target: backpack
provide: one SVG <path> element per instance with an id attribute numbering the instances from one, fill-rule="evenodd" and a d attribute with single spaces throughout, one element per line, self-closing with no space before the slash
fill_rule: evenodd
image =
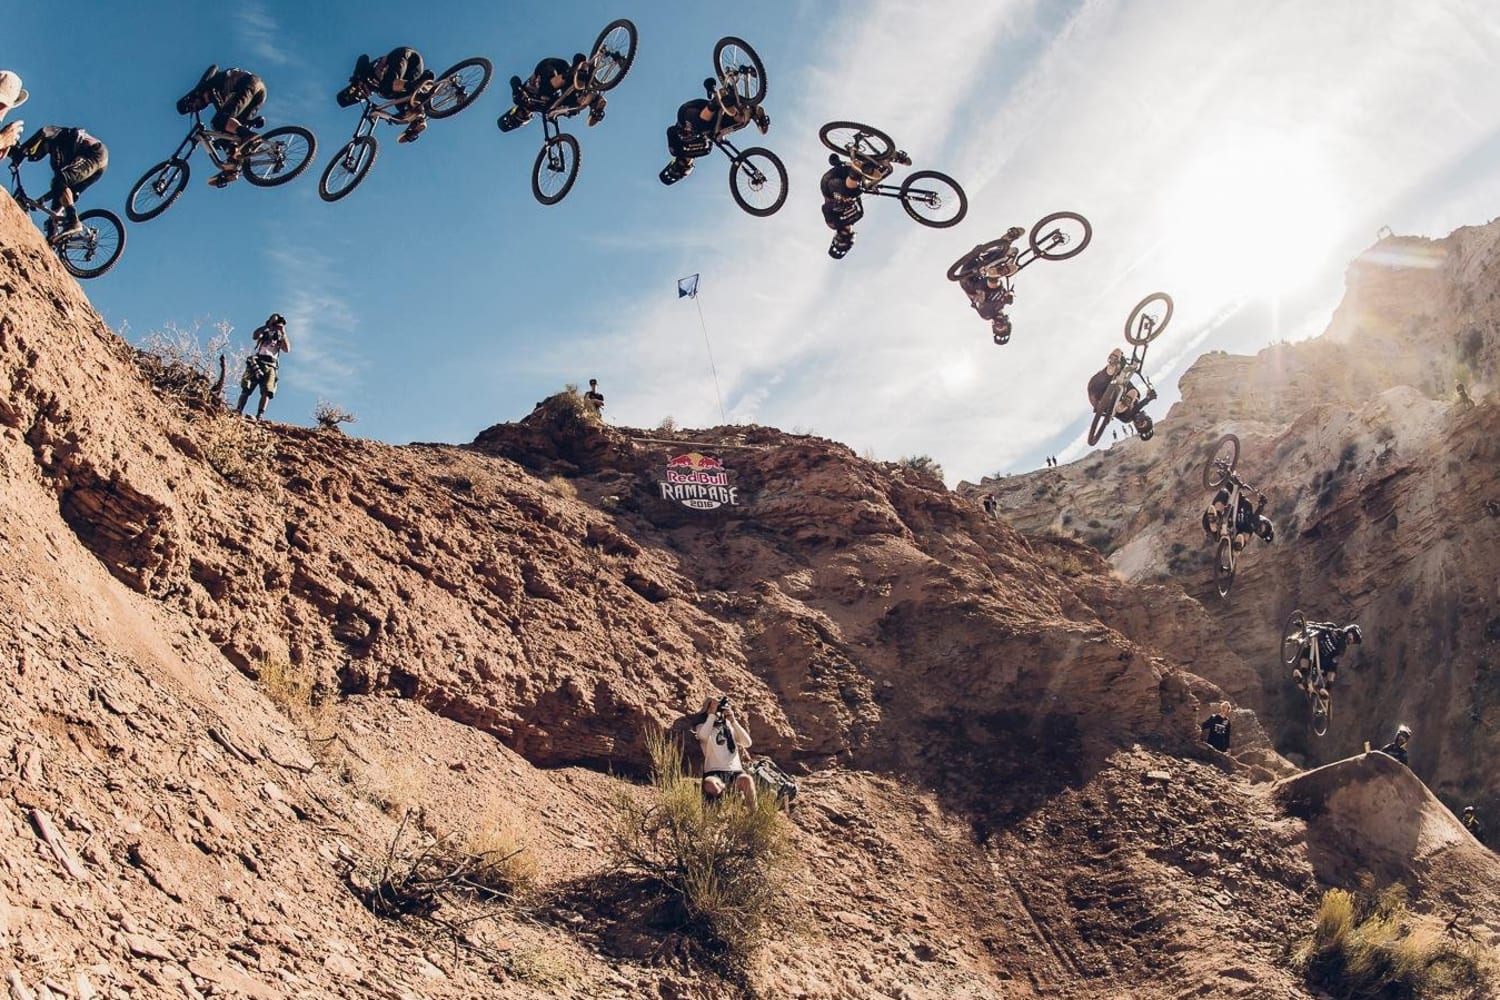
<path id="1" fill-rule="evenodd" d="M 778 802 L 784 804 L 789 808 L 798 793 L 798 784 L 767 757 L 757 756 L 749 765 L 746 772 L 755 780 L 759 789 L 772 792 L 776 795 Z"/>

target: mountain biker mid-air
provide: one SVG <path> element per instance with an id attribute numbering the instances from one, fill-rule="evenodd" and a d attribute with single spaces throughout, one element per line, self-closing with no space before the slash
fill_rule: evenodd
<path id="1" fill-rule="evenodd" d="M 703 83 L 707 98 L 687 101 L 679 107 L 676 123 L 667 129 L 668 150 L 675 159 L 660 172 L 662 182 L 669 185 L 687 176 L 693 169 L 693 159 L 711 152 L 713 140 L 739 131 L 753 120 L 763 135 L 769 130 L 770 118 L 760 105 L 745 103 L 735 88 L 723 86 L 714 78 L 706 78 Z"/>
<path id="2" fill-rule="evenodd" d="M 1026 233 L 1021 227 L 1010 227 L 1000 240 L 996 241 L 975 259 L 975 266 L 958 279 L 960 286 L 981 318 L 991 321 L 995 342 L 1001 344 L 1008 342 L 1011 332 L 1011 321 L 1004 313 L 1005 307 L 1015 300 L 1007 279 L 1018 273 L 1017 252 L 1012 245 Z"/>
<path id="3" fill-rule="evenodd" d="M 240 172 L 240 154 L 247 140 L 254 138 L 253 128 L 263 123 L 258 114 L 266 99 L 266 89 L 259 76 L 236 67 L 220 71 L 217 64 L 211 64 L 194 88 L 177 101 L 176 110 L 181 116 L 197 112 L 212 104 L 217 111 L 210 123 L 211 130 L 235 136 L 235 140 L 215 140 L 216 145 L 225 156 L 226 164 L 208 183 L 221 188 L 238 179 Z"/>
<path id="4" fill-rule="evenodd" d="M 1157 395 L 1154 388 L 1149 388 L 1143 397 L 1132 383 L 1121 396 L 1115 410 L 1115 415 L 1120 421 L 1133 424 L 1142 439 L 1149 439 L 1153 425 L 1152 419 L 1142 411 Z M 1114 379 L 1120 374 L 1125 362 L 1123 351 L 1115 347 L 1109 354 L 1106 366 L 1094 375 L 1088 383 L 1088 395 L 1091 408 L 1095 408 Z"/>
<path id="5" fill-rule="evenodd" d="M 1238 500 L 1233 545 L 1236 552 L 1243 550 L 1252 534 L 1259 537 L 1268 544 L 1274 541 L 1274 527 L 1271 520 L 1261 514 L 1268 499 L 1264 494 L 1258 494 L 1258 502 L 1253 506 L 1242 489 Z M 1230 490 L 1227 485 L 1218 491 L 1203 514 L 1202 525 L 1205 532 L 1211 539 L 1217 537 L 1221 518 L 1229 502 Z"/>
<path id="6" fill-rule="evenodd" d="M 1340 627 L 1330 623 L 1308 623 L 1316 635 L 1311 639 L 1319 644 L 1319 664 L 1324 676 L 1324 690 L 1332 686 L 1337 676 L 1338 660 L 1351 644 L 1358 645 L 1362 643 L 1362 631 L 1358 625 L 1353 623 Z M 1304 651 L 1292 673 L 1292 677 L 1300 689 L 1307 690 L 1307 667 L 1310 663 L 1308 650 Z"/>
<path id="7" fill-rule="evenodd" d="M 48 242 L 56 244 L 81 231 L 82 227 L 76 207 L 76 197 L 98 180 L 107 169 L 108 153 L 104 144 L 81 128 L 47 126 L 38 130 L 10 151 L 9 158 L 18 165 L 23 159 L 34 162 L 48 156 L 53 172 L 52 185 L 44 200 L 50 201 L 53 212 L 61 210 L 63 218 L 55 224 L 49 220 Z"/>
<path id="8" fill-rule="evenodd" d="M 401 119 L 409 125 L 397 141 L 412 142 L 426 129 L 427 119 L 420 102 L 429 89 L 428 84 L 435 80 L 435 73 L 425 69 L 422 57 L 416 50 L 405 46 L 395 48 L 385 55 L 373 60 L 367 55 L 361 54 L 349 79 L 349 85 L 336 96 L 340 107 L 352 106 L 372 93 L 390 101 L 406 99 L 408 105 Z"/>
<path id="9" fill-rule="evenodd" d="M 511 116 L 518 127 L 529 121 L 534 113 L 554 110 L 580 110 L 587 105 L 589 110 L 588 125 L 593 126 L 604 118 L 606 103 L 605 97 L 586 88 L 593 71 L 589 58 L 584 53 L 576 53 L 571 62 L 555 57 L 545 58 L 538 63 L 531 77 L 524 81 L 516 75 L 510 79 L 514 106 Z"/>

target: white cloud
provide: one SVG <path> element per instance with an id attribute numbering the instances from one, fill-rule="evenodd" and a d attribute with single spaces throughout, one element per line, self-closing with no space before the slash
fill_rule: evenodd
<path id="1" fill-rule="evenodd" d="M 326 399 L 347 397 L 367 361 L 353 348 L 359 324 L 353 304 L 338 289 L 335 260 L 308 247 L 284 245 L 268 253 L 279 305 L 275 309 L 286 317 L 293 350 L 288 363 L 283 366 L 282 377 L 291 386 Z"/>

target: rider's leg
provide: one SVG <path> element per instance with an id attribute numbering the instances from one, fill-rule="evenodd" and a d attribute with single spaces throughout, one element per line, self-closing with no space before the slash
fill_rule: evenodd
<path id="1" fill-rule="evenodd" d="M 587 125 L 591 127 L 597 125 L 604 117 L 607 102 L 603 95 L 595 94 L 585 94 L 580 101 L 580 106 L 588 106 L 589 110 Z"/>
<path id="2" fill-rule="evenodd" d="M 1122 422 L 1128 422 L 1132 420 L 1135 414 L 1135 409 L 1139 399 L 1139 393 L 1135 386 L 1131 385 L 1125 390 L 1116 406 L 1116 415 Z"/>

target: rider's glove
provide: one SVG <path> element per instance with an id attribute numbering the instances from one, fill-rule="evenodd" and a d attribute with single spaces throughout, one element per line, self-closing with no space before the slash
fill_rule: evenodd
<path id="1" fill-rule="evenodd" d="M 898 150 L 892 156 L 893 161 L 902 165 L 909 166 L 912 164 L 912 160 L 906 152 Z"/>

